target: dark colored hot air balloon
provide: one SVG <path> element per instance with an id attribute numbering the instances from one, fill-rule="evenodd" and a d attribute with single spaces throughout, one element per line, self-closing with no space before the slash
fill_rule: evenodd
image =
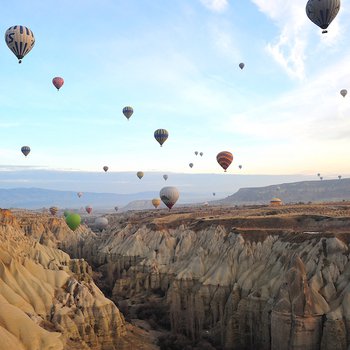
<path id="1" fill-rule="evenodd" d="M 82 192 L 78 192 L 77 195 L 79 198 L 84 194 Z"/>
<path id="2" fill-rule="evenodd" d="M 114 207 L 115 211 L 118 211 L 119 207 L 118 209 L 118 206 L 116 206 Z"/>
<path id="3" fill-rule="evenodd" d="M 165 181 L 168 179 L 168 175 L 164 174 L 163 177 Z"/>
<path id="4" fill-rule="evenodd" d="M 20 64 L 22 62 L 22 58 L 31 51 L 35 43 L 34 33 L 28 28 L 24 26 L 20 25 L 16 25 L 9 28 L 5 33 L 5 39 L 6 43 L 9 48 L 15 55 L 18 59 Z"/>
<path id="5" fill-rule="evenodd" d="M 160 193 L 160 197 L 164 204 L 170 209 L 174 206 L 177 201 L 179 197 L 179 193 L 176 187 L 165 187 L 161 189 Z"/>
<path id="6" fill-rule="evenodd" d="M 213 196 L 217 195 L 215 194 L 217 193 L 213 192 Z"/>
<path id="7" fill-rule="evenodd" d="M 242 165 L 237 166 L 240 168 L 238 169 L 242 169 Z"/>
<path id="8" fill-rule="evenodd" d="M 196 151 L 194 152 L 196 156 L 198 155 L 198 151 Z"/>
<path id="9" fill-rule="evenodd" d="M 244 68 L 245 64 L 243 63 L 239 63 L 239 68 L 242 69 Z"/>
<path id="10" fill-rule="evenodd" d="M 125 107 L 124 107 L 122 111 L 125 117 L 129 120 L 130 116 L 131 117 L 133 113 L 134 112 L 132 107 L 128 106 L 127 106 Z"/>
<path id="11" fill-rule="evenodd" d="M 79 214 L 74 213 L 70 213 L 66 218 L 66 222 L 68 226 L 69 226 L 71 230 L 75 231 L 79 226 L 81 222 L 81 218 Z"/>
<path id="12" fill-rule="evenodd" d="M 345 98 L 345 97 L 347 94 L 347 90 L 346 89 L 342 89 L 340 92 L 341 95 Z"/>
<path id="13" fill-rule="evenodd" d="M 189 167 L 192 168 L 193 167 L 193 163 L 189 163 Z"/>
<path id="14" fill-rule="evenodd" d="M 320 177 L 320 180 L 323 180 L 323 177 Z"/>
<path id="15" fill-rule="evenodd" d="M 163 143 L 167 140 L 168 136 L 169 135 L 167 130 L 163 129 L 157 129 L 154 133 L 154 137 L 160 145 L 162 148 Z"/>
<path id="16" fill-rule="evenodd" d="M 317 176 L 320 177 L 320 173 L 318 173 Z"/>
<path id="17" fill-rule="evenodd" d="M 61 87 L 62 87 L 64 83 L 64 79 L 60 77 L 54 77 L 52 80 L 53 85 L 55 86 L 58 91 Z"/>
<path id="18" fill-rule="evenodd" d="M 58 211 L 58 208 L 54 206 L 52 207 L 50 207 L 49 210 L 52 215 L 56 215 Z"/>
<path id="19" fill-rule="evenodd" d="M 233 156 L 231 152 L 225 151 L 221 151 L 223 152 L 218 153 L 216 159 L 217 157 L 217 161 L 224 170 L 226 173 L 227 168 L 229 167 L 233 160 Z"/>
<path id="20" fill-rule="evenodd" d="M 327 33 L 327 29 L 329 25 L 334 19 L 338 13 L 340 8 L 340 0 L 309 0 L 306 5 L 306 13 L 309 19 L 323 30 L 322 33 Z"/>
<path id="21" fill-rule="evenodd" d="M 138 171 L 137 174 L 136 174 L 139 179 L 143 179 L 142 178 L 144 175 L 145 174 L 141 171 Z"/>
<path id="22" fill-rule="evenodd" d="M 200 152 L 200 156 L 202 157 L 203 156 L 203 152 Z"/>
<path id="23" fill-rule="evenodd" d="M 339 181 L 342 177 L 341 175 L 338 175 L 338 176 Z"/>
<path id="24" fill-rule="evenodd" d="M 91 205 L 87 205 L 85 208 L 86 211 L 89 215 L 91 213 L 93 209 Z"/>
<path id="25" fill-rule="evenodd" d="M 109 168 L 107 167 L 109 166 L 104 166 L 103 169 L 106 173 L 107 172 Z"/>
<path id="26" fill-rule="evenodd" d="M 26 158 L 27 156 L 30 152 L 31 150 L 29 146 L 23 146 L 22 148 L 21 146 L 21 151 L 25 156 Z"/>

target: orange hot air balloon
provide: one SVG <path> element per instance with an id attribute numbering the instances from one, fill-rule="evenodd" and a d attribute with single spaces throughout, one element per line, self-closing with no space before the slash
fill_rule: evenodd
<path id="1" fill-rule="evenodd" d="M 55 86 L 58 91 L 61 87 L 62 87 L 64 83 L 64 79 L 60 77 L 54 77 L 52 80 L 53 85 Z"/>
<path id="2" fill-rule="evenodd" d="M 233 160 L 233 156 L 231 152 L 225 151 L 223 151 L 217 154 L 217 161 L 219 164 L 224 170 L 226 173 L 227 168 L 229 167 Z"/>
<path id="3" fill-rule="evenodd" d="M 161 199 L 157 198 L 153 198 L 155 199 L 152 199 L 152 205 L 156 208 L 158 208 L 161 203 Z"/>

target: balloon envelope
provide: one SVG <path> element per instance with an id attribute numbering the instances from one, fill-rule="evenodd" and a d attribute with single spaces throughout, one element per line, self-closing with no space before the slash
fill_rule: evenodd
<path id="1" fill-rule="evenodd" d="M 139 171 L 137 172 L 137 176 L 139 179 L 143 179 L 142 178 L 144 175 L 145 174 L 141 171 Z"/>
<path id="2" fill-rule="evenodd" d="M 33 47 L 35 43 L 34 33 L 28 28 L 24 26 L 20 25 L 16 25 L 9 28 L 5 33 L 5 40 L 8 47 L 15 55 L 18 59 L 20 64 L 23 57 L 30 52 Z"/>
<path id="3" fill-rule="evenodd" d="M 239 165 L 239 169 L 242 169 L 242 165 Z"/>
<path id="4" fill-rule="evenodd" d="M 109 166 L 104 166 L 103 169 L 106 173 L 107 172 L 109 168 L 107 167 Z"/>
<path id="5" fill-rule="evenodd" d="M 64 79 L 60 77 L 54 77 L 52 80 L 53 85 L 55 86 L 58 91 L 61 87 L 62 87 L 64 83 Z"/>
<path id="6" fill-rule="evenodd" d="M 165 181 L 168 179 L 168 175 L 164 174 L 163 177 Z"/>
<path id="7" fill-rule="evenodd" d="M 340 0 L 309 0 L 306 5 L 306 13 L 308 17 L 311 21 L 322 29 L 323 29 L 322 33 L 327 33 L 327 29 L 329 25 L 334 19 L 338 13 L 340 8 Z"/>
<path id="8" fill-rule="evenodd" d="M 244 63 L 240 63 L 239 66 L 242 70 L 243 69 L 245 65 Z"/>
<path id="9" fill-rule="evenodd" d="M 177 201 L 179 197 L 179 192 L 176 187 L 165 187 L 161 189 L 160 193 L 160 197 L 164 204 L 170 209 L 174 206 Z"/>
<path id="10" fill-rule="evenodd" d="M 119 207 L 118 209 L 118 206 L 116 206 L 114 207 L 115 211 L 118 211 Z"/>
<path id="11" fill-rule="evenodd" d="M 132 107 L 128 106 L 127 106 L 125 107 L 124 107 L 122 111 L 125 117 L 129 120 L 130 116 L 131 117 L 133 113 L 134 112 Z"/>
<path id="12" fill-rule="evenodd" d="M 200 152 L 200 156 L 203 156 L 203 152 Z"/>
<path id="13" fill-rule="evenodd" d="M 101 231 L 106 228 L 107 228 L 108 224 L 108 219 L 104 217 L 99 217 L 95 219 L 94 225 L 97 229 Z"/>
<path id="14" fill-rule="evenodd" d="M 198 155 L 198 151 L 193 152 L 196 154 L 194 155 Z"/>
<path id="15" fill-rule="evenodd" d="M 91 213 L 93 209 L 92 206 L 88 205 L 85 207 L 86 212 L 89 214 Z"/>
<path id="16" fill-rule="evenodd" d="M 79 198 L 84 194 L 82 192 L 78 192 L 77 195 Z"/>
<path id="17" fill-rule="evenodd" d="M 223 151 L 217 154 L 217 161 L 224 170 L 226 173 L 227 168 L 229 167 L 233 160 L 233 156 L 231 152 L 225 151 Z"/>
<path id="18" fill-rule="evenodd" d="M 75 231 L 79 226 L 81 222 L 81 218 L 79 214 L 74 213 L 70 213 L 66 218 L 66 222 L 68 226 L 69 226 L 71 230 Z"/>
<path id="19" fill-rule="evenodd" d="M 22 148 L 21 146 L 21 151 L 26 157 L 30 152 L 31 150 L 29 146 L 24 146 Z"/>
<path id="20" fill-rule="evenodd" d="M 156 208 L 158 208 L 161 203 L 161 199 L 157 198 L 153 198 L 155 199 L 152 199 L 152 205 Z"/>
<path id="21" fill-rule="evenodd" d="M 189 163 L 189 167 L 192 168 L 193 167 L 193 163 Z"/>
<path id="22" fill-rule="evenodd" d="M 52 215 L 56 215 L 58 211 L 58 208 L 53 206 L 54 207 L 50 207 L 49 210 Z"/>
<path id="23" fill-rule="evenodd" d="M 167 140 L 168 136 L 169 135 L 167 130 L 163 129 L 157 129 L 154 133 L 154 137 L 160 145 L 161 147 L 166 140 Z"/>
<path id="24" fill-rule="evenodd" d="M 344 98 L 347 94 L 347 90 L 346 89 L 342 89 L 340 92 L 340 93 Z"/>

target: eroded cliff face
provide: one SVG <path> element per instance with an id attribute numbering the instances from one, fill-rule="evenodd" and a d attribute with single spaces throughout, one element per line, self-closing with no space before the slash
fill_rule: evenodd
<path id="1" fill-rule="evenodd" d="M 36 219 L 24 225 L 29 216 L 23 216 L 18 220 L 9 210 L 0 210 L 0 349 L 33 350 L 54 350 L 67 349 L 92 350 L 135 349 L 133 340 L 129 339 L 126 325 L 123 317 L 113 302 L 106 298 L 92 280 L 91 269 L 83 259 L 71 259 L 67 253 L 52 247 L 56 244 L 53 239 L 47 247 L 34 239 L 31 235 L 39 237 L 41 230 L 49 235 L 59 232 L 62 220 L 57 219 L 57 225 L 49 218 L 52 225 L 47 225 L 46 218 L 33 215 L 29 217 Z"/>
<path id="2" fill-rule="evenodd" d="M 278 209 L 265 208 L 249 209 L 211 209 L 170 213 L 163 211 L 109 216 L 110 226 L 107 231 L 99 234 L 88 234 L 82 229 L 71 239 L 62 236 L 57 242 L 77 258 L 85 257 L 101 275 L 99 279 L 100 286 L 111 294 L 115 303 L 125 298 L 130 304 L 156 294 L 165 296 L 157 300 L 168 307 L 172 331 L 186 334 L 194 340 L 209 339 L 215 346 L 227 349 L 323 349 L 348 349 L 350 342 L 350 285 L 349 240 L 350 214 L 349 205 L 331 205 L 319 206 L 288 206 Z"/>

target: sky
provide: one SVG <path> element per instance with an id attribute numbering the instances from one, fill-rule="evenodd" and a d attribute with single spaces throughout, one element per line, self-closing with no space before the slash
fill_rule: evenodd
<path id="1" fill-rule="evenodd" d="M 103 172 L 102 167 L 107 164 L 110 172 L 168 172 L 194 174 L 223 174 L 215 158 L 219 151 L 231 151 L 235 159 L 228 170 L 228 174 L 262 175 L 290 175 L 313 176 L 320 172 L 326 177 L 350 174 L 350 47 L 346 38 L 350 24 L 350 3 L 342 0 L 340 12 L 325 34 L 306 17 L 304 0 L 100 0 L 23 1 L 4 2 L 0 15 L 3 31 L 15 24 L 25 25 L 33 31 L 36 39 L 35 46 L 20 65 L 4 41 L 0 45 L 1 78 L 0 93 L 0 171 L 23 169 L 41 169 L 56 171 Z M 161 148 L 152 134 L 158 128 L 166 128 L 170 136 Z M 54 76 L 62 76 L 66 82 L 58 93 L 52 84 Z M 122 113 L 123 106 L 134 107 L 134 113 L 128 122 Z M 22 145 L 31 146 L 31 153 L 25 158 L 20 151 Z M 349 89 L 349 95 L 344 98 L 339 93 L 341 89 Z M 203 152 L 203 157 L 195 156 L 194 151 Z M 240 62 L 246 63 L 242 71 L 238 66 Z M 6 184 L 6 177 L 0 185 Z"/>

